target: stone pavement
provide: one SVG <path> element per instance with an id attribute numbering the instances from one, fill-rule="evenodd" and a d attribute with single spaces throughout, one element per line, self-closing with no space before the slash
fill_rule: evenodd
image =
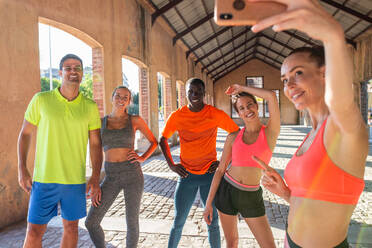
<path id="1" fill-rule="evenodd" d="M 167 246 L 168 237 L 174 216 L 173 197 L 176 184 L 177 176 L 169 170 L 162 155 L 152 157 L 142 165 L 145 181 L 144 192 L 140 212 L 140 234 L 139 247 L 163 248 Z M 372 247 L 372 147 L 367 160 L 365 178 L 366 186 L 352 217 L 348 238 L 353 248 L 363 248 Z M 287 163 L 300 144 L 309 129 L 301 126 L 282 126 L 280 135 L 270 164 L 282 174 Z M 105 234 L 107 247 L 112 247 L 120 248 L 125 247 L 126 228 L 125 219 L 125 206 L 123 193 L 120 193 L 105 217 L 102 223 Z M 209 247 L 205 222 L 202 218 L 203 208 L 201 201 L 198 196 L 193 205 L 185 226 L 179 247 Z M 288 205 L 285 201 L 265 190 L 263 194 L 268 218 L 274 234 L 275 241 L 278 247 L 283 247 L 283 240 L 285 232 L 285 222 L 288 211 Z M 0 248 L 21 247 L 25 236 L 26 223 L 22 222 L 0 230 Z M 49 223 L 48 228 L 43 240 L 43 247 L 58 247 L 62 234 L 62 224 L 61 217 L 57 216 Z M 259 247 L 244 221 L 239 220 L 239 247 L 250 248 Z M 79 226 L 79 242 L 78 247 L 94 247 L 82 220 Z M 218 156 L 220 156 L 227 133 L 223 131 L 218 132 L 217 146 Z M 179 146 L 171 148 L 172 154 L 176 161 L 179 161 Z M 221 237 L 223 233 L 221 228 Z M 225 243 L 223 238 L 223 247 Z"/>

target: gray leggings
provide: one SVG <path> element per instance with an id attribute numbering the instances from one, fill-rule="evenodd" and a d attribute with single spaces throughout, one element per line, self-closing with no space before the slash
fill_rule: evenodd
<path id="1" fill-rule="evenodd" d="M 104 216 L 114 201 L 121 190 L 123 189 L 125 198 L 127 230 L 126 247 L 129 248 L 136 248 L 139 237 L 139 209 L 144 186 L 144 179 L 139 162 L 131 163 L 129 161 L 119 162 L 108 162 L 106 161 L 104 166 L 106 174 L 105 178 L 101 185 L 101 190 L 102 194 L 101 199 L 101 204 L 97 207 L 91 206 L 85 222 L 85 225 L 94 244 L 98 248 L 104 248 L 105 246 L 104 233 L 100 224 Z"/>

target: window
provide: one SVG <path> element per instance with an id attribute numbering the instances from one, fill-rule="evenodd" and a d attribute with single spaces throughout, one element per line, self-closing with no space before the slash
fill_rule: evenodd
<path id="1" fill-rule="evenodd" d="M 260 117 L 268 117 L 270 116 L 269 111 L 268 104 L 264 99 L 257 97 L 256 98 L 258 105 L 259 118 Z M 256 77 L 246 77 L 246 85 L 259 88 L 263 88 L 264 84 L 263 83 L 263 78 L 262 76 L 258 76 Z M 239 118 L 238 114 L 235 110 L 231 101 L 231 118 Z M 281 92 L 277 89 L 276 89 L 274 90 L 273 90 L 276 94 L 277 99 L 279 104 L 280 104 L 279 92 Z"/>
<path id="2" fill-rule="evenodd" d="M 232 100 L 231 98 L 230 102 L 231 100 L 231 118 L 239 118 L 239 116 L 233 105 Z"/>

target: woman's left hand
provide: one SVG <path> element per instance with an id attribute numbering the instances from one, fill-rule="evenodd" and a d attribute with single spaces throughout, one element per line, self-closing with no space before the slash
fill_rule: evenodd
<path id="1" fill-rule="evenodd" d="M 137 162 L 141 163 L 145 161 L 146 160 L 142 158 L 144 157 L 139 156 L 134 150 L 132 150 L 128 152 L 128 157 L 127 157 L 129 161 L 134 162 L 136 161 Z"/>
<path id="2" fill-rule="evenodd" d="M 241 91 L 241 85 L 237 84 L 233 84 L 231 85 L 226 89 L 225 94 L 230 95 L 235 95 L 240 93 Z"/>
<path id="3" fill-rule="evenodd" d="M 252 27 L 252 32 L 259 32 L 273 25 L 273 30 L 277 32 L 285 30 L 294 29 L 304 32 L 310 37 L 326 42 L 332 42 L 336 37 L 343 36 L 343 28 L 328 12 L 327 13 L 317 0 L 272 0 L 275 2 L 283 4 L 287 6 L 287 10 L 283 13 L 266 18 L 262 20 Z M 255 2 L 266 1 L 268 0 L 247 0 L 250 2 Z"/>
<path id="4" fill-rule="evenodd" d="M 210 225 L 213 219 L 213 209 L 211 205 L 207 204 L 205 207 L 205 209 L 203 213 L 203 217 L 205 221 L 208 225 Z"/>

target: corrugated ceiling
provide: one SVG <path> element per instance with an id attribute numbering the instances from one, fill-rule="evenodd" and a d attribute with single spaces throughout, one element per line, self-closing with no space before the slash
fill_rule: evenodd
<path id="1" fill-rule="evenodd" d="M 208 74 L 215 81 L 237 68 L 251 59 L 256 58 L 278 69 L 285 58 L 294 48 L 305 46 L 320 45 L 320 42 L 312 39 L 302 32 L 296 31 L 288 31 L 277 33 L 269 29 L 257 34 L 250 31 L 250 27 L 224 27 L 216 25 L 213 20 L 214 0 L 147 0 L 153 5 L 156 10 L 152 15 L 153 23 L 157 17 L 162 16 L 176 33 L 173 42 L 180 40 L 188 47 L 187 56 L 193 53 L 196 58 L 196 63 L 201 63 L 202 67 Z M 322 6 L 340 22 L 344 29 L 348 44 L 355 45 L 354 40 L 359 36 L 372 27 L 372 0 L 320 0 Z"/>

